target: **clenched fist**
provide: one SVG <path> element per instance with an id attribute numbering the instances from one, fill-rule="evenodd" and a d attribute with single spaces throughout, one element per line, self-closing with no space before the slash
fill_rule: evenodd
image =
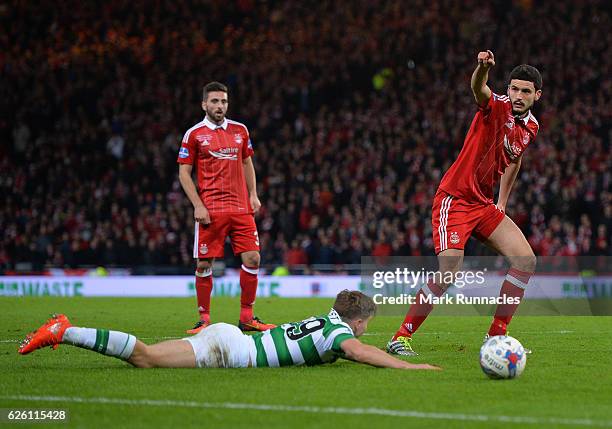
<path id="1" fill-rule="evenodd" d="M 489 50 L 485 51 L 483 51 L 478 53 L 478 58 L 477 56 L 478 64 L 479 64 L 488 69 L 489 68 L 494 66 L 495 65 L 494 54 Z"/>

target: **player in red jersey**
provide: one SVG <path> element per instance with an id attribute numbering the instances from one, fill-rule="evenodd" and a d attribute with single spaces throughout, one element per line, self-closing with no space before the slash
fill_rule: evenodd
<path id="1" fill-rule="evenodd" d="M 186 331 L 194 335 L 210 324 L 210 301 L 212 289 L 212 265 L 215 258 L 223 257 L 225 239 L 229 235 L 234 253 L 241 256 L 242 264 L 240 273 L 241 303 L 239 326 L 243 331 L 264 331 L 276 326 L 264 323 L 253 315 L 253 305 L 255 300 L 258 281 L 257 277 L 260 260 L 258 234 L 254 218 L 261 205 L 256 192 L 256 177 L 252 160 L 253 150 L 247 127 L 241 123 L 225 118 L 228 107 L 228 91 L 226 86 L 217 82 L 211 82 L 204 87 L 202 107 L 206 114 L 204 120 L 190 128 L 184 135 L 178 156 L 180 183 L 194 207 L 195 230 L 194 257 L 198 261 L 195 275 L 197 300 L 200 318 L 193 329 Z M 197 190 L 192 178 L 192 171 L 195 166 L 197 179 Z"/>
<path id="2" fill-rule="evenodd" d="M 461 269 L 466 241 L 472 235 L 507 258 L 511 266 L 500 291 L 500 296 L 518 298 L 519 303 L 536 264 L 536 257 L 522 232 L 504 212 L 510 192 L 519 171 L 523 152 L 535 139 L 539 126 L 530 109 L 541 96 L 542 79 L 538 69 L 528 65 L 517 66 L 510 74 L 506 95 L 495 95 L 487 85 L 489 69 L 495 65 L 494 54 L 490 51 L 478 53 L 478 64 L 471 78 L 471 86 L 478 108 L 458 157 L 442 179 L 434 199 L 432 216 L 433 236 L 440 274 L 454 273 Z M 433 305 L 425 297 L 440 297 L 451 283 L 431 281 L 420 290 L 403 323 L 386 347 L 389 353 L 411 356 L 416 355 L 411 346 L 412 336 L 433 309 Z M 499 304 L 496 310 L 494 318 L 487 335 L 506 335 L 507 327 L 519 304 Z M 494 185 L 499 182 L 500 186 L 497 203 L 494 203 Z"/>

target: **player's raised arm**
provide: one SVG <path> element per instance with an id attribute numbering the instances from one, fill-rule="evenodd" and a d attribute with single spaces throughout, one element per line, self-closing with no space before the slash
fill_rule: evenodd
<path id="1" fill-rule="evenodd" d="M 440 367 L 427 364 L 413 364 L 394 358 L 381 350 L 373 346 L 364 344 L 355 338 L 351 338 L 343 341 L 341 347 L 345 354 L 345 358 L 358 362 L 384 368 L 409 369 L 434 370 L 440 370 Z"/>
<path id="2" fill-rule="evenodd" d="M 491 90 L 487 85 L 489 69 L 495 65 L 494 55 L 490 50 L 479 52 L 477 59 L 478 64 L 471 77 L 471 88 L 478 106 L 485 106 L 492 94 Z"/>

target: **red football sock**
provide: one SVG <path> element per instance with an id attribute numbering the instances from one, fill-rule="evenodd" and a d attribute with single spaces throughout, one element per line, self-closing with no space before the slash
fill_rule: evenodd
<path id="1" fill-rule="evenodd" d="M 522 271 L 517 269 L 511 268 L 508 272 L 500 291 L 500 297 L 513 298 L 519 298 L 519 303 L 522 299 L 524 295 L 526 287 L 532 274 L 533 273 Z M 503 303 L 497 306 L 493 321 L 488 332 L 489 336 L 501 335 L 505 335 L 507 331 L 507 326 L 510 322 L 519 304 Z"/>
<path id="2" fill-rule="evenodd" d="M 203 270 L 196 270 L 195 284 L 196 290 L 198 310 L 200 315 L 200 319 L 209 322 L 210 320 L 210 307 L 212 287 L 212 269 Z"/>
<path id="3" fill-rule="evenodd" d="M 258 267 L 249 267 L 242 265 L 240 273 L 241 300 L 240 321 L 244 323 L 253 319 L 253 305 L 255 301 L 258 282 Z"/>
<path id="4" fill-rule="evenodd" d="M 416 295 L 416 302 L 410 306 L 409 310 L 400 328 L 394 335 L 393 340 L 400 336 L 411 337 L 425 320 L 433 309 L 433 305 L 424 301 L 425 297 L 429 295 L 439 297 L 443 295 L 445 290 L 441 287 L 430 281 L 427 285 L 422 287 Z"/>

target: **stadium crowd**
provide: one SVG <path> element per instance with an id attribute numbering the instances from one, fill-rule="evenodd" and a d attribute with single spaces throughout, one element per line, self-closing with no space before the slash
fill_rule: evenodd
<path id="1" fill-rule="evenodd" d="M 41 4 L 12 0 L 0 9 L 3 32 L 0 38 L 0 135 L 5 143 L 0 150 L 0 230 L 0 268 L 104 266 L 170 266 L 192 269 L 193 211 L 178 182 L 176 156 L 183 132 L 201 119 L 201 86 L 214 79 L 230 86 L 230 118 L 246 123 L 251 130 L 262 210 L 257 217 L 264 267 L 327 264 L 334 266 L 359 263 L 362 255 L 433 255 L 430 220 L 432 199 L 442 175 L 455 159 L 476 109 L 468 84 L 478 50 L 491 48 L 497 56 L 490 83 L 495 92 L 505 92 L 506 77 L 513 66 L 527 61 L 540 69 L 544 77 L 543 97 L 534 112 L 541 126 L 535 144 L 528 149 L 506 211 L 524 231 L 537 255 L 609 255 L 612 226 L 612 159 L 610 153 L 612 98 L 612 22 L 604 1 L 455 1 L 365 2 L 202 1 L 197 6 L 171 1 L 45 2 Z M 482 252 L 473 242 L 467 252 Z"/>

